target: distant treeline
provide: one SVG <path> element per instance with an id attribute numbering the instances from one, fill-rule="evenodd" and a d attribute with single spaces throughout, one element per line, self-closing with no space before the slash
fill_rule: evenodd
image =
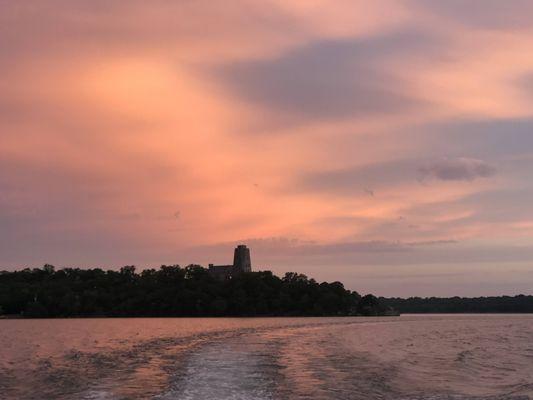
<path id="1" fill-rule="evenodd" d="M 518 295 L 513 297 L 508 296 L 490 297 L 464 298 L 459 297 L 445 298 L 426 298 L 414 297 L 406 299 L 398 298 L 380 298 L 381 303 L 393 308 L 401 313 L 533 313 L 533 296 Z"/>
<path id="2" fill-rule="evenodd" d="M 374 295 L 367 295 L 362 297 L 355 291 L 346 290 L 340 282 L 320 283 L 301 274 L 288 273 L 281 279 L 269 271 L 244 273 L 229 280 L 221 281 L 213 278 L 204 267 L 193 265 L 185 267 L 175 266 L 162 266 L 159 270 L 149 269 L 137 273 L 134 266 L 123 267 L 118 271 L 95 269 L 68 268 L 57 270 L 52 265 L 46 265 L 41 269 L 26 269 L 12 272 L 0 271 L 0 314 L 29 317 L 80 317 L 103 316 L 115 317 L 240 316 L 324 316 L 347 315 L 382 315 L 387 310 Z"/>

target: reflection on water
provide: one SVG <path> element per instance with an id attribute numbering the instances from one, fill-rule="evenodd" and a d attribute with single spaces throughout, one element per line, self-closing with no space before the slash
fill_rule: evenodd
<path id="1" fill-rule="evenodd" d="M 409 316 L 382 318 L 282 318 L 240 319 L 96 319 L 74 320 L 0 320 L 0 399 L 206 399 L 406 399 L 460 400 L 465 399 L 527 399 L 533 395 L 533 316 Z"/>

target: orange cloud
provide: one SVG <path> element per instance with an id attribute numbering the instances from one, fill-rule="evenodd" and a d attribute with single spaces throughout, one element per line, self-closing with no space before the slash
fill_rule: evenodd
<path id="1" fill-rule="evenodd" d="M 377 3 L 342 1 L 333 4 L 324 1 L 210 2 L 96 2 L 55 0 L 44 5 L 40 2 L 6 2 L 0 5 L 0 65 L 2 69 L 0 97 L 0 264 L 17 266 L 27 263 L 115 264 L 177 262 L 183 254 L 191 261 L 205 261 L 205 248 L 249 238 L 294 237 L 301 243 L 314 243 L 313 251 L 339 252 L 330 275 L 358 276 L 346 271 L 368 247 L 352 243 L 417 243 L 430 241 L 452 253 L 448 239 L 473 243 L 472 254 L 496 231 L 501 245 L 510 238 L 531 245 L 527 197 L 533 193 L 529 177 L 533 152 L 530 87 L 524 83 L 533 71 L 533 60 L 529 51 L 533 38 L 520 9 L 505 11 L 514 24 L 503 24 L 493 9 L 458 16 L 453 9 L 415 2 Z M 426 265 L 451 262 L 446 252 L 409 246 L 409 252 L 425 254 Z M 316 262 L 291 249 L 284 263 Z M 396 265 L 389 253 L 378 259 L 365 255 L 367 264 Z M 354 255 L 338 261 L 347 247 Z"/>

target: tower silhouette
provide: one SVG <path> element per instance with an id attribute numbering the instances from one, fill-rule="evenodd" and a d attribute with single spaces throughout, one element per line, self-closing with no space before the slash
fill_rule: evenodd
<path id="1" fill-rule="evenodd" d="M 251 260 L 249 247 L 248 249 L 246 245 L 238 245 L 234 251 L 234 256 L 233 267 L 235 272 L 251 272 Z"/>
<path id="2" fill-rule="evenodd" d="M 209 264 L 209 273 L 214 277 L 221 280 L 226 280 L 243 273 L 251 272 L 252 270 L 250 253 L 250 249 L 245 245 L 238 245 L 234 251 L 234 257 L 232 265 L 219 265 Z"/>

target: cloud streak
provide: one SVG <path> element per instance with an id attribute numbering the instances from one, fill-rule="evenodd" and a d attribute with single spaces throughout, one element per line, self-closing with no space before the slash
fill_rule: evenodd
<path id="1" fill-rule="evenodd" d="M 472 181 L 481 178 L 488 178 L 496 175 L 496 168 L 481 160 L 469 158 L 457 158 L 455 159 L 443 159 L 424 166 L 420 167 L 419 171 L 422 175 L 422 179 L 428 179 L 432 178 L 445 181 Z"/>
<path id="2" fill-rule="evenodd" d="M 218 69 L 216 73 L 229 88 L 233 92 L 245 99 L 282 113 L 290 113 L 303 118 L 341 118 L 379 114 L 395 113 L 415 108 L 421 109 L 425 106 L 422 101 L 409 93 L 409 84 L 397 74 L 387 71 L 386 64 L 400 52 L 403 56 L 430 50 L 436 45 L 434 39 L 429 38 L 418 32 L 405 31 L 393 33 L 379 37 L 354 40 L 342 40 L 317 42 L 288 52 L 279 57 L 263 60 L 234 63 Z"/>

